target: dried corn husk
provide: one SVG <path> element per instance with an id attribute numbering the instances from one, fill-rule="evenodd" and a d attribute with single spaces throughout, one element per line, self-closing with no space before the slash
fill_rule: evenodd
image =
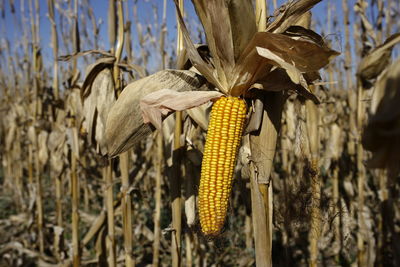
<path id="1" fill-rule="evenodd" d="M 165 70 L 161 71 L 142 79 L 136 81 L 128 85 L 122 92 L 120 96 L 110 111 L 106 126 L 106 138 L 108 146 L 108 156 L 114 156 L 125 151 L 137 143 L 149 134 L 150 134 L 153 128 L 148 124 L 144 123 L 141 111 L 140 102 L 148 94 L 164 89 L 171 89 L 179 92 L 184 91 L 207 91 L 212 87 L 202 76 L 190 71 Z"/>
<path id="2" fill-rule="evenodd" d="M 106 121 L 111 108 L 116 100 L 114 89 L 114 84 L 112 74 L 110 68 L 106 68 L 95 74 L 91 86 L 91 91 L 83 93 L 84 97 L 84 106 L 83 111 L 85 115 L 86 122 L 85 123 L 88 133 L 89 143 L 95 143 L 97 147 L 97 152 L 103 155 L 107 154 L 107 149 L 105 135 Z"/>

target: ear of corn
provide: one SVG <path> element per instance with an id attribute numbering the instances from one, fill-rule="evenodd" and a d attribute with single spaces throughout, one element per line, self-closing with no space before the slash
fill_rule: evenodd
<path id="1" fill-rule="evenodd" d="M 237 97 L 223 97 L 216 101 L 211 111 L 211 115 L 204 152 L 201 174 L 199 194 L 199 211 L 201 228 L 203 233 L 208 236 L 216 236 L 222 229 L 227 211 L 229 198 L 232 186 L 234 168 L 241 139 L 246 111 L 246 104 L 244 100 Z"/>

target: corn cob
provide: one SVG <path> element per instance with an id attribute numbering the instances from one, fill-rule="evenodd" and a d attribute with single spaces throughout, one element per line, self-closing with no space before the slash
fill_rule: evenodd
<path id="1" fill-rule="evenodd" d="M 211 113 L 204 153 L 202 165 L 199 193 L 199 211 L 201 228 L 203 233 L 207 236 L 213 236 L 218 235 L 222 228 L 225 220 L 233 179 L 233 173 L 239 146 L 241 139 L 246 111 L 246 104 L 244 100 L 237 97 L 222 97 L 214 103 Z"/>

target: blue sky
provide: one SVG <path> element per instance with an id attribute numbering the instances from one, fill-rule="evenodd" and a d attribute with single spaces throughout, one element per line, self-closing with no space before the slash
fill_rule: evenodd
<path id="1" fill-rule="evenodd" d="M 327 15 L 328 5 L 334 6 L 335 12 L 332 16 L 338 17 L 338 28 L 342 30 L 342 12 L 341 1 L 337 0 L 324 0 L 313 9 L 313 16 L 316 21 L 317 32 L 321 33 L 327 38 L 333 41 L 333 48 L 342 52 L 344 45 L 344 32 L 335 30 L 331 24 L 330 32 L 327 32 L 328 27 L 326 19 Z M 15 0 L 15 6 L 16 12 L 14 16 L 11 12 L 9 1 L 5 1 L 5 18 L 0 18 L 1 25 L 0 30 L 1 37 L 5 37 L 10 41 L 12 49 L 16 49 L 22 40 L 21 25 L 21 14 L 20 12 L 21 0 Z M 47 0 L 39 0 L 40 4 L 40 22 L 41 26 L 40 37 L 42 51 L 45 61 L 45 66 L 52 63 L 53 57 L 51 46 L 51 34 L 50 23 L 47 16 Z M 108 0 L 89 0 L 94 12 L 97 21 L 102 20 L 100 31 L 100 48 L 108 51 L 109 47 L 107 29 L 107 20 Z M 159 7 L 159 18 L 161 21 L 163 0 L 137 0 L 138 18 L 141 23 L 145 24 L 153 22 L 153 7 Z M 168 38 L 169 42 L 174 42 L 176 29 L 175 10 L 174 5 L 172 0 L 167 0 L 167 18 Z M 187 19 L 190 21 L 197 21 L 196 16 L 190 0 L 185 0 L 186 5 Z M 130 20 L 133 20 L 133 0 L 125 0 Z M 138 48 L 136 40 L 136 30 L 135 25 L 132 25 L 133 37 L 132 43 L 137 50 Z M 29 0 L 25 0 L 25 15 L 29 20 Z M 82 50 L 94 48 L 88 47 L 87 43 L 82 43 Z M 57 0 L 55 1 L 66 5 L 66 0 Z M 355 0 L 349 0 L 350 7 L 354 5 Z M 65 54 L 65 49 L 60 48 L 60 55 Z M 59 13 L 56 8 L 56 19 L 58 22 Z M 278 5 L 285 3 L 287 1 L 279 0 Z M 272 12 L 272 1 L 268 1 L 271 10 Z M 322 24 L 323 32 L 319 29 Z M 80 13 L 85 12 L 80 9 Z M 80 15 L 87 15 L 85 13 Z"/>
<path id="2" fill-rule="evenodd" d="M 5 18 L 0 20 L 1 25 L 0 32 L 2 37 L 6 36 L 11 41 L 16 41 L 20 40 L 21 33 L 21 0 L 15 0 L 15 15 L 11 13 L 9 1 L 5 0 Z M 40 36 L 41 46 L 45 51 L 45 55 L 52 57 L 52 53 L 50 45 L 51 41 L 51 26 L 47 15 L 48 13 L 47 0 L 39 0 L 40 10 Z M 100 42 L 102 47 L 108 50 L 109 48 L 107 28 L 107 24 L 108 0 L 89 0 L 94 12 L 97 21 L 102 21 L 100 29 Z M 161 19 L 161 12 L 163 5 L 163 0 L 146 1 L 144 0 L 139 0 L 137 4 L 138 14 L 139 20 L 144 24 L 153 21 L 153 6 L 157 6 L 159 10 L 160 21 Z M 176 25 L 175 18 L 175 8 L 172 0 L 167 0 L 167 26 L 169 31 L 175 35 L 175 29 Z M 126 0 L 130 20 L 133 20 L 133 0 Z M 192 6 L 190 2 L 186 1 L 188 16 L 191 17 L 195 14 Z M 25 0 L 25 16 L 29 19 L 29 0 Z M 56 8 L 56 19 L 58 22 L 59 13 Z M 63 3 L 68 1 L 62 0 L 55 0 L 58 2 Z M 132 28 L 133 32 L 137 33 L 133 24 Z M 77 12 L 81 13 L 84 11 L 80 10 Z"/>

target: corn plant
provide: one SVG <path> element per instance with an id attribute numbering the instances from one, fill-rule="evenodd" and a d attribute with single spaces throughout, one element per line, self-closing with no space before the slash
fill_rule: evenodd
<path id="1" fill-rule="evenodd" d="M 12 0 L 0 2 L 0 188 L 0 266 L 132 266 L 136 265 L 173 266 L 395 266 L 399 266 L 398 193 L 398 100 L 399 3 L 392 0 L 323 1 L 317 0 L 276 1 L 220 0 L 165 1 L 105 1 L 106 12 L 100 12 L 96 5 L 103 6 L 103 1 Z"/>

